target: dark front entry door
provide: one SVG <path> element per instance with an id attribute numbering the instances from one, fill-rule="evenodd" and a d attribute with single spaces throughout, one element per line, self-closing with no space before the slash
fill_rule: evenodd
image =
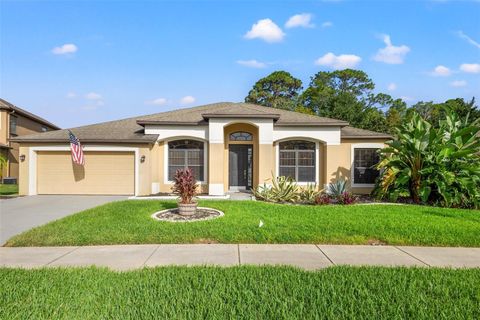
<path id="1" fill-rule="evenodd" d="M 230 189 L 245 189 L 249 190 L 252 186 L 253 172 L 253 145 L 235 144 L 230 144 L 229 147 L 229 185 Z"/>

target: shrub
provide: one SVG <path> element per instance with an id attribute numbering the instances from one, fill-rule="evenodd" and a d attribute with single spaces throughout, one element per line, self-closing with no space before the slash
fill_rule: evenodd
<path id="1" fill-rule="evenodd" d="M 271 190 L 273 194 L 273 198 L 280 202 L 296 202 L 300 199 L 299 192 L 299 188 L 294 179 L 290 177 L 281 176 L 272 179 L 272 186 Z"/>
<path id="2" fill-rule="evenodd" d="M 348 205 L 356 203 L 358 201 L 358 197 L 349 192 L 346 191 L 336 198 L 338 204 Z"/>
<path id="3" fill-rule="evenodd" d="M 308 184 L 306 187 L 300 188 L 300 192 L 299 196 L 301 201 L 308 203 L 314 203 L 316 198 L 320 193 L 317 189 L 317 185 L 315 184 Z"/>
<path id="4" fill-rule="evenodd" d="M 407 192 L 415 203 L 437 203 L 443 206 L 480 208 L 480 123 L 478 119 L 470 125 L 468 120 L 459 120 L 456 114 L 447 110 L 444 120 L 440 120 L 437 127 L 422 118 L 415 112 L 409 121 L 397 129 L 397 140 L 386 142 L 388 146 L 380 151 L 380 161 L 377 167 L 382 172 L 376 184 L 375 194 L 380 198 L 389 198 L 395 201 L 401 193 Z"/>
<path id="5" fill-rule="evenodd" d="M 197 188 L 198 186 L 192 170 L 189 168 L 184 169 L 178 169 L 174 176 L 174 184 L 172 188 L 173 193 L 180 197 L 180 203 L 185 204 L 191 204 L 196 202 L 193 200 L 197 193 Z"/>
<path id="6" fill-rule="evenodd" d="M 256 188 L 252 190 L 253 195 L 258 199 L 266 201 L 277 202 L 287 202 L 294 203 L 299 201 L 300 197 L 299 188 L 295 181 L 290 177 L 283 177 L 285 176 L 276 177 L 272 176 L 272 186 L 265 184 Z"/>
<path id="7" fill-rule="evenodd" d="M 329 194 L 323 193 L 319 194 L 315 197 L 315 204 L 318 205 L 326 205 L 331 204 L 332 200 Z"/>
<path id="8" fill-rule="evenodd" d="M 335 198 L 337 198 L 341 196 L 342 194 L 346 192 L 346 182 L 347 181 L 338 179 L 338 180 L 328 184 L 327 191 L 328 193 Z"/>
<path id="9" fill-rule="evenodd" d="M 257 200 L 260 200 L 269 202 L 273 202 L 275 201 L 273 198 L 273 194 L 271 191 L 271 186 L 269 186 L 265 183 L 264 182 L 263 186 L 259 185 L 255 188 L 252 189 L 252 193 Z"/>

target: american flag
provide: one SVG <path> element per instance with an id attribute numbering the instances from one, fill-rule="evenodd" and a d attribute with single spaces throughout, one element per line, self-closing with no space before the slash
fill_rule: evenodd
<path id="1" fill-rule="evenodd" d="M 82 147 L 78 138 L 69 130 L 68 133 L 69 133 L 69 137 L 71 149 L 72 159 L 75 164 L 82 165 L 82 167 L 85 163 L 84 155 Z"/>

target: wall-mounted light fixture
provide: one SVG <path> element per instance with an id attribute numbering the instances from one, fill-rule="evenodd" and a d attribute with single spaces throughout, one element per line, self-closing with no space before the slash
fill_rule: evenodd
<path id="1" fill-rule="evenodd" d="M 142 155 L 140 159 L 140 162 L 143 163 L 145 162 L 145 157 L 146 159 L 145 155 Z"/>
<path id="2" fill-rule="evenodd" d="M 19 158 L 21 162 L 25 161 L 26 157 L 23 153 L 22 156 L 21 154 Z"/>

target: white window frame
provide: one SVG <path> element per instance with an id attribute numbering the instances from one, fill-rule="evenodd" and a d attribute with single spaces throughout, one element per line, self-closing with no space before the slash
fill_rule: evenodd
<path id="1" fill-rule="evenodd" d="M 29 190 L 28 195 L 37 195 L 37 151 L 70 151 L 70 146 L 59 145 L 57 146 L 38 146 L 29 148 Z M 134 195 L 137 196 L 139 195 L 139 171 L 140 155 L 139 148 L 131 147 L 103 146 L 100 145 L 96 146 L 88 146 L 84 145 L 82 149 L 86 152 L 91 151 L 118 152 L 133 152 L 135 160 L 134 167 Z"/>
<path id="2" fill-rule="evenodd" d="M 208 178 L 207 173 L 208 175 L 208 142 L 197 138 L 187 137 L 176 137 L 164 141 L 164 184 L 172 184 L 175 182 L 168 179 L 169 157 L 169 148 L 168 143 L 173 141 L 182 140 L 193 140 L 198 141 L 203 143 L 204 147 L 204 172 L 203 181 L 197 181 L 197 183 L 201 185 L 205 185 Z"/>
<path id="3" fill-rule="evenodd" d="M 365 184 L 355 183 L 354 178 L 354 171 L 355 149 L 381 149 L 385 147 L 386 146 L 382 143 L 357 143 L 351 145 L 351 170 L 350 168 L 351 174 L 351 187 L 373 187 L 375 186 L 374 182 L 373 184 Z"/>
<path id="4" fill-rule="evenodd" d="M 276 164 L 276 166 L 275 171 L 276 169 L 275 176 L 277 177 L 279 176 L 280 168 L 280 150 L 279 145 L 280 143 L 295 140 L 306 141 L 315 143 L 315 181 L 309 182 L 296 182 L 297 185 L 302 186 L 306 186 L 314 184 L 319 185 L 319 173 L 320 175 L 319 166 L 320 161 L 319 156 L 319 149 L 320 145 L 319 141 L 316 141 L 312 139 L 300 137 L 293 137 L 291 138 L 285 139 L 278 141 L 275 142 Z"/>

